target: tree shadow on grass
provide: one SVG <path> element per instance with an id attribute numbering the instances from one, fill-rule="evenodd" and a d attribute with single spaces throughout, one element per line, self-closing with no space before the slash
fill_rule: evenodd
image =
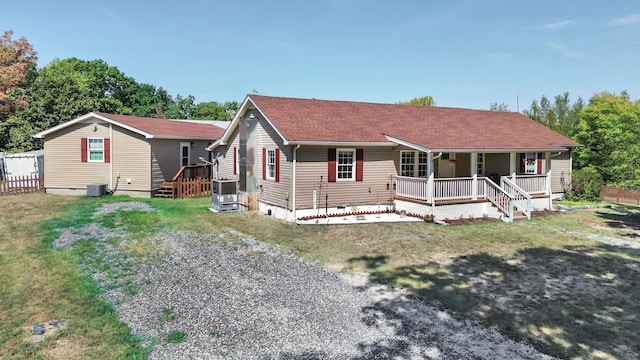
<path id="1" fill-rule="evenodd" d="M 610 207 L 610 211 L 596 211 L 595 214 L 605 220 L 606 225 L 612 228 L 635 230 L 640 230 L 640 208 L 629 206 L 615 205 Z"/>
<path id="2" fill-rule="evenodd" d="M 529 343 L 541 352 L 562 358 L 607 358 L 640 358 L 640 288 L 637 284 L 640 273 L 640 251 L 603 245 L 594 247 L 567 247 L 561 250 L 542 248 L 527 249 L 510 258 L 481 254 L 458 257 L 448 266 L 431 263 L 380 270 L 381 259 L 371 258 L 371 281 L 409 287 L 425 302 L 451 311 L 461 318 L 474 318 L 489 326 L 493 326 L 512 339 Z M 405 354 L 405 343 L 387 345 L 378 343 L 374 348 L 397 354 Z M 407 332 L 408 321 L 394 318 L 399 333 Z M 393 317 L 388 313 L 377 311 L 378 316 Z M 366 263 L 365 257 L 351 260 Z M 367 317 L 371 309 L 362 310 Z M 387 304 L 380 303 L 381 309 Z"/>

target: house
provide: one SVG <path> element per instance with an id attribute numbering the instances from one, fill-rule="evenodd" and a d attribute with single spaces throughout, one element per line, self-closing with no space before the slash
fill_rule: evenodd
<path id="1" fill-rule="evenodd" d="M 490 216 L 510 221 L 519 214 L 529 217 L 533 209 L 551 209 L 551 199 L 564 191 L 568 184 L 571 171 L 571 150 L 580 145 L 519 113 L 432 107 L 248 95 L 225 133 L 208 148 L 217 160 L 216 176 L 221 179 L 237 179 L 242 205 L 294 222 L 302 217 L 351 212 L 395 210 L 439 219 L 448 218 Z"/>
<path id="2" fill-rule="evenodd" d="M 36 134 L 35 138 L 44 139 L 44 186 L 47 193 L 64 194 L 85 194 L 89 184 L 105 184 L 110 190 L 121 194 L 142 197 L 150 197 L 157 193 L 177 176 L 183 176 L 186 170 L 193 172 L 202 166 L 208 178 L 211 171 L 202 164 L 202 158 L 207 159 L 210 154 L 205 148 L 222 135 L 225 129 L 212 123 L 161 119 L 119 115 L 97 112 L 91 112 Z"/>

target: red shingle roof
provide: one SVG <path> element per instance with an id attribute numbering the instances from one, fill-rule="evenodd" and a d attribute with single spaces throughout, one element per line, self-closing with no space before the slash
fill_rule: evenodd
<path id="1" fill-rule="evenodd" d="M 519 113 L 464 109 L 341 101 L 273 97 L 258 95 L 249 95 L 250 99 L 289 142 L 388 142 L 388 136 L 430 149 L 564 149 L 580 145 Z"/>
<path id="2" fill-rule="evenodd" d="M 104 113 L 100 112 L 96 112 L 96 114 L 122 124 L 154 136 L 168 138 L 201 138 L 214 140 L 220 138 L 225 130 L 212 124 L 193 123 L 191 122 L 133 116 Z"/>

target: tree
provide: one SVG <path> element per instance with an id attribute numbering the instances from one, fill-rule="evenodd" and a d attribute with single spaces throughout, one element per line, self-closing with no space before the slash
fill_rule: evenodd
<path id="1" fill-rule="evenodd" d="M 155 116 L 157 107 L 164 109 L 173 106 L 174 102 L 164 89 L 157 89 L 152 85 L 136 83 L 134 79 L 126 76 L 116 68 L 101 60 L 88 61 L 72 58 L 63 60 L 57 59 L 38 71 L 35 78 L 23 92 L 27 104 L 5 120 L 5 127 L 10 135 L 1 146 L 13 151 L 31 150 L 41 145 L 31 137 L 37 132 L 59 124 L 91 111 L 98 111 L 123 114 L 133 114 L 141 116 Z"/>
<path id="2" fill-rule="evenodd" d="M 12 39 L 13 31 L 9 30 L 4 32 L 0 39 L 0 148 L 4 148 L 9 138 L 9 125 L 6 121 L 19 108 L 26 105 L 26 101 L 23 94 L 25 86 L 33 79 L 36 69 L 37 54 L 30 43 L 23 36 L 17 40 Z"/>
<path id="3" fill-rule="evenodd" d="M 575 138 L 583 147 L 577 149 L 575 153 L 575 164 L 578 169 L 592 166 L 600 173 L 605 183 L 636 187 L 640 186 L 640 101 L 632 101 L 627 93 L 623 92 L 619 95 L 604 92 L 595 95 L 589 100 L 589 104 L 582 110 Z"/>
<path id="4" fill-rule="evenodd" d="M 524 110 L 523 113 L 530 118 L 568 137 L 573 137 L 577 129 L 577 125 L 580 119 L 580 113 L 584 107 L 584 101 L 579 97 L 572 105 L 569 97 L 569 93 L 565 92 L 564 94 L 555 96 L 552 103 L 544 94 L 539 102 L 534 100 L 529 110 Z"/>
<path id="5" fill-rule="evenodd" d="M 423 97 L 414 98 L 408 101 L 402 101 L 397 104 L 403 105 L 407 105 L 428 106 L 435 106 L 435 102 L 432 96 L 425 96 Z"/>
<path id="6" fill-rule="evenodd" d="M 227 120 L 232 120 L 237 110 L 238 103 L 234 101 L 230 102 L 226 102 L 223 104 L 213 101 L 209 102 L 202 102 L 197 104 L 192 115 L 195 119 Z"/>
<path id="7" fill-rule="evenodd" d="M 505 112 L 509 112 L 510 110 L 508 105 L 504 103 L 497 104 L 499 103 L 496 102 L 491 104 L 490 105 L 489 110 L 492 111 Z"/>

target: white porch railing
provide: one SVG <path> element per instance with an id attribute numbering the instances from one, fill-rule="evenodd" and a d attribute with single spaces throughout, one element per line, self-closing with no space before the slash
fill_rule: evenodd
<path id="1" fill-rule="evenodd" d="M 428 183 L 427 179 L 423 178 L 407 177 L 402 176 L 398 176 L 396 179 L 396 195 L 403 197 L 417 200 L 428 201 L 430 197 L 428 193 Z"/>
<path id="2" fill-rule="evenodd" d="M 541 175 L 517 175 L 515 181 L 515 185 L 516 185 L 529 194 L 546 194 L 548 191 L 548 176 L 543 174 Z M 501 178 L 507 178 L 512 181 L 512 179 L 504 176 Z"/>
<path id="3" fill-rule="evenodd" d="M 479 197 L 484 198 L 484 185 L 481 190 L 477 183 L 484 183 L 483 178 L 478 178 L 474 185 L 474 177 L 468 178 L 440 178 L 434 179 L 434 197 L 435 201 L 460 200 L 473 200 Z"/>
<path id="4" fill-rule="evenodd" d="M 507 217 L 506 221 L 510 222 L 513 221 L 513 210 L 514 204 L 513 197 L 506 192 L 499 186 L 489 179 L 484 177 L 487 188 L 487 200 L 488 200 L 505 214 Z"/>
<path id="5" fill-rule="evenodd" d="M 529 219 L 531 218 L 531 201 L 532 197 L 525 191 L 513 182 L 507 177 L 501 177 L 501 188 L 512 197 L 514 206 L 518 209 Z"/>

